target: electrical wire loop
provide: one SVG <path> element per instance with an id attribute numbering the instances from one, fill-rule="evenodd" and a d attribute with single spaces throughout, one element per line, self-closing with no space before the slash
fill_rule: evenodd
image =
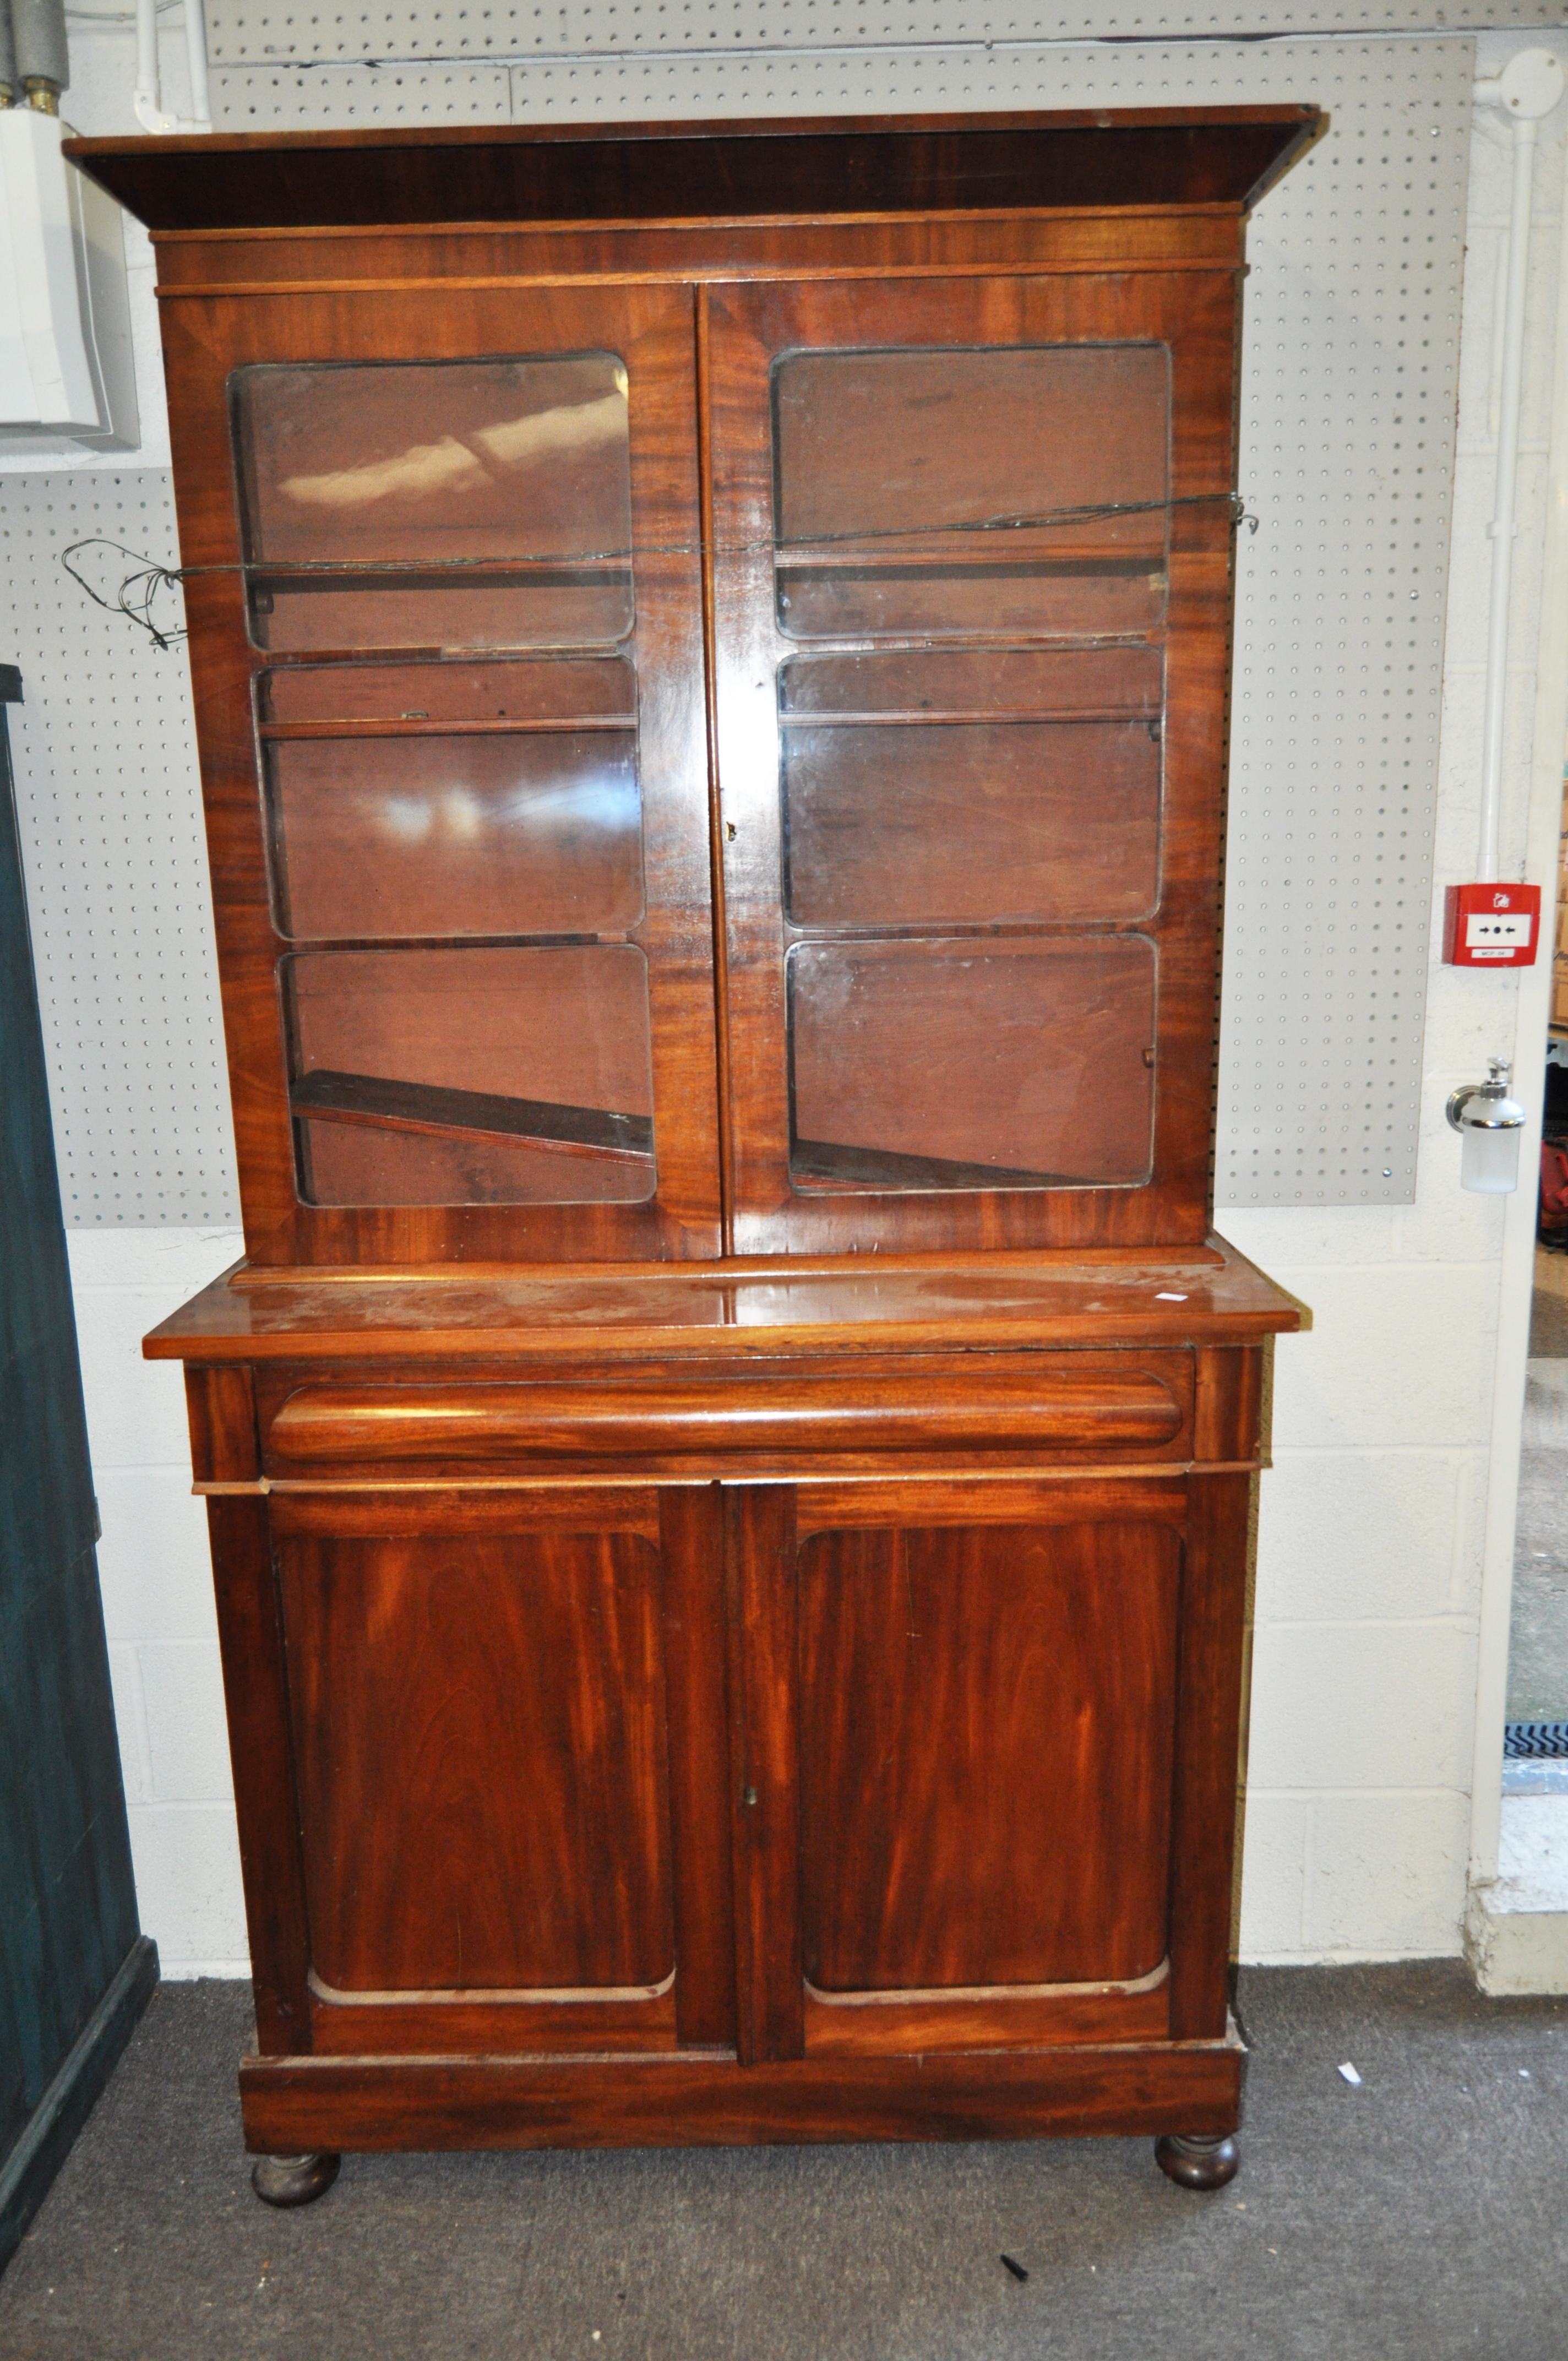
<path id="1" fill-rule="evenodd" d="M 494 571 L 516 564 L 570 566 L 630 562 L 639 555 L 703 555 L 701 542 L 583 551 L 494 555 L 483 557 L 440 560 L 238 562 L 181 567 L 166 566 L 106 537 L 94 535 L 72 543 L 60 553 L 63 568 L 95 604 L 145 630 L 155 648 L 165 653 L 188 636 L 189 625 L 159 623 L 153 612 L 156 600 L 193 578 L 222 574 L 267 581 L 286 575 L 367 577 L 446 574 L 475 568 Z M 1233 533 L 1245 526 L 1255 535 L 1259 522 L 1239 492 L 1230 490 L 1147 500 L 1086 504 L 1039 512 L 998 514 L 983 518 L 711 545 L 712 555 L 731 555 L 965 534 L 986 535 L 1067 527 L 1223 501 Z M 136 570 L 123 577 L 113 595 L 104 595 L 71 560 L 89 549 L 106 550 L 132 561 Z"/>

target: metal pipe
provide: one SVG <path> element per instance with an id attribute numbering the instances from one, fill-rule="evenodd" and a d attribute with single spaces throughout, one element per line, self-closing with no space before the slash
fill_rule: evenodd
<path id="1" fill-rule="evenodd" d="M 31 109 L 52 115 L 58 114 L 60 94 L 70 83 L 70 69 L 63 0 L 10 0 L 16 74 Z"/>
<path id="2" fill-rule="evenodd" d="M 133 104 L 137 122 L 147 132 L 166 133 L 178 129 L 177 119 L 162 111 L 158 39 L 157 0 L 136 0 L 137 66 Z"/>
<path id="3" fill-rule="evenodd" d="M 164 112 L 162 102 L 158 36 L 157 0 L 136 0 L 137 69 L 133 104 L 137 119 L 144 130 L 156 134 L 211 130 L 206 29 L 203 0 L 184 0 L 185 38 L 191 85 L 191 114 L 183 118 Z"/>
<path id="4" fill-rule="evenodd" d="M 1536 1239 L 1537 1201 L 1535 1190 L 1523 1186 L 1505 1201 L 1497 1336 L 1490 1409 L 1471 1787 L 1470 1897 L 1465 1946 L 1484 1990 L 1508 1990 L 1507 1961 L 1494 1962 L 1498 1917 L 1487 1908 L 1487 1894 L 1498 1874 L 1503 1730 L 1506 1708 L 1519 1485 Z M 1568 243 L 1558 253 L 1549 446 L 1544 490 L 1544 530 L 1525 873 L 1541 883 L 1547 912 L 1552 906 L 1560 848 L 1564 732 L 1568 719 Z M 1550 922 L 1538 963 L 1519 972 L 1513 1047 L 1516 1071 L 1540 1076 L 1552 982 Z M 1539 1154 L 1541 1094 L 1538 1083 L 1520 1094 L 1531 1118 L 1521 1143 L 1521 1168 L 1532 1170 Z"/>
<path id="5" fill-rule="evenodd" d="M 193 130 L 211 130 L 211 121 L 206 32 L 203 0 L 184 0 L 184 25 L 191 91 L 191 111 L 188 127 Z"/>
<path id="6" fill-rule="evenodd" d="M 1475 104 L 1497 106 L 1511 122 L 1513 152 L 1494 513 L 1488 530 L 1492 542 L 1476 880 L 1485 884 L 1499 874 L 1503 762 L 1513 547 L 1517 533 L 1517 491 L 1527 291 L 1534 171 L 1539 123 L 1557 104 L 1564 87 L 1564 74 L 1555 57 L 1540 49 L 1517 55 L 1499 76 L 1475 84 Z"/>

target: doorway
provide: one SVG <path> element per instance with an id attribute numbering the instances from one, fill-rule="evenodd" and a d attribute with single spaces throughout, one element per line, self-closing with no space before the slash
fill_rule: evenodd
<path id="1" fill-rule="evenodd" d="M 1521 1442 L 1504 1738 L 1503 1793 L 1498 1864 L 1500 1905 L 1520 1911 L 1568 1911 L 1568 797 L 1565 794 L 1559 849 L 1555 920 L 1551 938 L 1552 982 L 1543 1082 L 1541 1147 L 1530 1337 Z"/>

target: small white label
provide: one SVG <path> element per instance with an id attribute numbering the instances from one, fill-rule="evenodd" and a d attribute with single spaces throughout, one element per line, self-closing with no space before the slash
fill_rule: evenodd
<path id="1" fill-rule="evenodd" d="M 1528 948 L 1531 938 L 1533 916 L 1527 912 L 1493 911 L 1466 914 L 1465 947 L 1473 950 L 1493 946 L 1519 949 Z"/>
<path id="2" fill-rule="evenodd" d="M 1340 2065 L 1337 2070 L 1346 2083 L 1355 2087 L 1362 2087 L 1363 2079 L 1354 2065 L 1347 2061 Z"/>
<path id="3" fill-rule="evenodd" d="M 1166 1291 L 1157 1291 L 1155 1300 L 1179 1302 L 1189 1300 L 1187 1294 Z"/>

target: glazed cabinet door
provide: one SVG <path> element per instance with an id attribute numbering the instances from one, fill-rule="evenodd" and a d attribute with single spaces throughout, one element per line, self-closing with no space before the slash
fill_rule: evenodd
<path id="1" fill-rule="evenodd" d="M 735 1248 L 761 1252 L 1197 1242 L 1205 1235 L 1232 530 L 1234 278 L 1221 264 L 1174 273 L 832 281 L 716 288 L 700 299 L 713 511 L 714 668 L 722 857 L 730 1191 Z"/>
<path id="2" fill-rule="evenodd" d="M 1197 1795 L 1181 1763 L 1195 1725 L 1183 1723 L 1187 1484 L 1179 1477 L 1092 1481 L 950 1481 L 737 1488 L 727 1499 L 739 1639 L 740 2034 L 743 2056 L 862 2055 L 1167 2037 L 1173 2028 L 1173 1926 L 1192 1966 L 1179 1861 Z"/>
<path id="3" fill-rule="evenodd" d="M 255 1263 L 402 1263 L 455 1259 L 670 1258 L 717 1249 L 718 1188 L 692 295 L 682 289 L 429 285 L 181 303 L 166 324 L 179 502 L 247 1246 Z"/>
<path id="4" fill-rule="evenodd" d="M 649 1490 L 582 1488 L 522 1495 L 279 1499 L 271 1512 L 309 1950 L 308 2009 L 315 2050 L 366 2053 L 654 2050 L 732 2038 L 721 1582 L 716 1506 L 705 1491 L 660 1502 Z"/>

